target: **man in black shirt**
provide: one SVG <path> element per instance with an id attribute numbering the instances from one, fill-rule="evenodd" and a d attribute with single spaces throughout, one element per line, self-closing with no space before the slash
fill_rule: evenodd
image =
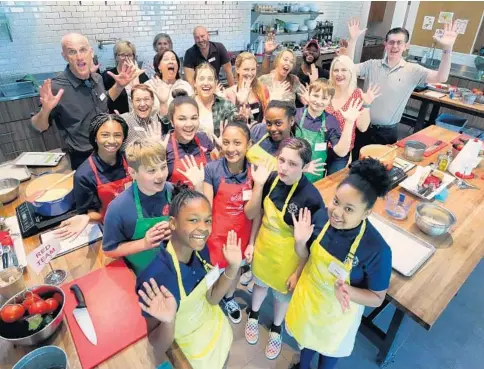
<path id="1" fill-rule="evenodd" d="M 197 66 L 205 62 L 210 63 L 215 69 L 217 78 L 218 78 L 221 67 L 223 67 L 226 75 L 228 85 L 230 86 L 234 85 L 234 79 L 232 71 L 232 67 L 228 53 L 225 47 L 222 43 L 215 42 L 211 42 L 208 32 L 204 26 L 198 26 L 194 29 L 193 33 L 195 44 L 186 51 L 183 62 L 185 79 L 192 85 L 194 84 L 194 71 Z"/>
<path id="2" fill-rule="evenodd" d="M 92 118 L 99 113 L 108 112 L 108 97 L 115 101 L 129 82 L 137 76 L 136 67 L 126 66 L 118 75 L 110 74 L 116 82 L 106 93 L 103 83 L 102 78 L 99 74 L 90 72 L 93 59 L 93 51 L 86 37 L 80 34 L 70 33 L 62 37 L 62 55 L 68 63 L 67 68 L 52 80 L 46 80 L 39 91 L 42 107 L 32 118 L 32 124 L 38 131 L 43 132 L 54 122 L 57 126 L 66 145 L 72 169 L 76 169 L 91 153 L 93 149 L 89 141 L 88 129 Z"/>

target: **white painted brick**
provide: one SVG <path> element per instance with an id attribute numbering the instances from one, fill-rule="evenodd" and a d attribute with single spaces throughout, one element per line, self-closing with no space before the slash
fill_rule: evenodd
<path id="1" fill-rule="evenodd" d="M 24 12 L 24 9 L 19 7 L 14 7 L 10 8 L 10 11 L 13 13 L 19 13 Z"/>

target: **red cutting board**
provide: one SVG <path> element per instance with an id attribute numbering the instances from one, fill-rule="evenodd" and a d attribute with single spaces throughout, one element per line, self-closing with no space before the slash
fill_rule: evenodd
<path id="1" fill-rule="evenodd" d="M 89 369 L 93 368 L 140 339 L 147 334 L 146 325 L 138 303 L 138 298 L 135 292 L 135 275 L 126 265 L 123 260 L 119 259 L 102 268 L 61 286 L 66 296 L 66 301 L 64 310 L 68 325 L 83 369 Z M 69 288 L 73 284 L 78 284 L 83 292 L 86 302 L 97 336 L 97 345 L 91 344 L 80 329 L 72 313 L 77 304 L 74 294 Z"/>
<path id="2" fill-rule="evenodd" d="M 460 144 L 465 144 L 464 142 L 460 141 L 460 138 L 467 140 L 475 139 L 475 137 L 473 137 L 463 134 L 461 134 L 453 140 L 452 141 L 451 143 L 453 144 L 457 144 L 462 143 Z M 482 150 L 483 149 L 484 151 L 484 141 L 480 140 L 483 146 Z"/>
<path id="3" fill-rule="evenodd" d="M 410 140 L 418 141 L 423 143 L 427 145 L 429 149 L 438 139 L 431 137 L 421 133 L 416 133 L 404 139 L 397 142 L 398 147 L 404 147 L 406 142 Z M 441 142 L 443 143 L 431 151 L 425 151 L 424 156 L 426 157 L 430 156 L 443 148 L 449 144 L 446 142 Z"/>

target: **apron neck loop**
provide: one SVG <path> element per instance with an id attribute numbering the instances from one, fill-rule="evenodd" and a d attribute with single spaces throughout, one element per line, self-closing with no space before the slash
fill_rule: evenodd
<path id="1" fill-rule="evenodd" d="M 323 141 L 325 141 L 326 120 L 326 115 L 324 110 L 320 116 L 322 122 L 320 132 L 323 138 Z M 303 128 L 304 123 L 307 116 L 308 109 L 307 107 L 305 108 L 300 121 L 300 127 Z"/>

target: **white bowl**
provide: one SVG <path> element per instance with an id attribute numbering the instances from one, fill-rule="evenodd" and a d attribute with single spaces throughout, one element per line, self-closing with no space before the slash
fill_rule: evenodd
<path id="1" fill-rule="evenodd" d="M 304 32 L 308 31 L 309 29 L 307 25 L 299 25 L 299 31 Z"/>
<path id="2" fill-rule="evenodd" d="M 286 26 L 286 30 L 289 32 L 297 32 L 299 28 L 299 24 L 295 23 L 287 23 Z"/>
<path id="3" fill-rule="evenodd" d="M 305 21 L 305 23 L 308 27 L 309 30 L 312 31 L 316 28 L 317 24 L 317 21 L 315 20 L 311 20 L 309 19 Z"/>

